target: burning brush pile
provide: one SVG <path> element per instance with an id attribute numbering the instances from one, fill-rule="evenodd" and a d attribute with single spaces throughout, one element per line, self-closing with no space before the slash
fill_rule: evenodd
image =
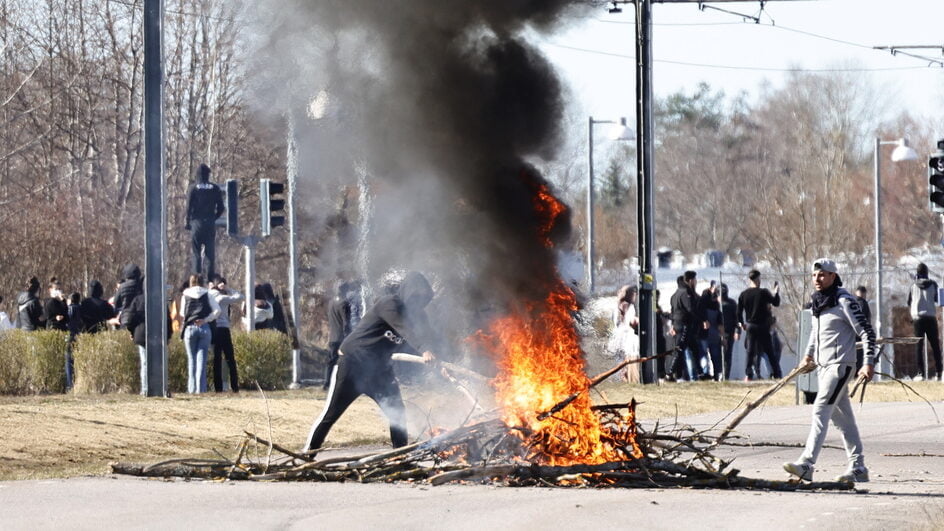
<path id="1" fill-rule="evenodd" d="M 852 489 L 852 484 L 780 482 L 745 478 L 711 453 L 750 410 L 752 405 L 717 437 L 685 427 L 648 431 L 635 421 L 636 403 L 593 405 L 590 389 L 631 362 L 624 362 L 594 378 L 587 378 L 573 315 L 578 306 L 574 293 L 559 280 L 544 299 L 524 302 L 521 311 L 497 319 L 471 339 L 493 356 L 500 371 L 491 382 L 498 409 L 469 419 L 461 427 L 391 451 L 323 458 L 297 453 L 248 432 L 233 459 L 177 459 L 149 465 L 113 463 L 113 472 L 138 476 L 267 481 L 348 481 L 371 482 L 414 481 L 437 485 L 455 482 L 482 482 L 514 486 L 534 486 L 759 488 L 782 490 L 833 488 Z M 542 219 L 541 227 L 551 227 L 566 208 L 541 187 L 536 190 L 534 207 Z M 441 361 L 439 370 L 452 381 L 482 378 L 468 370 Z M 553 245 L 545 232 L 541 234 L 547 246 Z"/>

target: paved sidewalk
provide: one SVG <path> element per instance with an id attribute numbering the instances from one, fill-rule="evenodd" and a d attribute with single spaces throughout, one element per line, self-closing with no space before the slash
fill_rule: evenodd
<path id="1" fill-rule="evenodd" d="M 84 529 L 143 528 L 371 529 L 558 529 L 564 527 L 578 529 L 753 529 L 771 527 L 790 529 L 885 529 L 944 524 L 944 457 L 900 457 L 895 454 L 944 454 L 944 425 L 938 424 L 925 403 L 874 403 L 857 410 L 872 478 L 868 493 L 827 492 L 805 493 L 671 489 L 562 489 L 461 486 L 432 487 L 407 485 L 284 483 L 220 483 L 200 481 L 169 481 L 114 477 L 0 483 L 0 527 L 7 529 L 67 528 Z M 755 442 L 803 442 L 808 430 L 809 406 L 756 410 L 742 425 L 741 432 Z M 735 465 L 745 476 L 784 480 L 781 463 L 798 457 L 800 448 L 757 447 L 725 449 L 718 455 L 736 456 Z M 816 479 L 830 479 L 844 469 L 844 451 L 826 448 L 821 456 Z M 717 423 L 723 412 L 682 419 L 695 426 L 708 427 Z M 826 444 L 840 444 L 833 429 Z"/>

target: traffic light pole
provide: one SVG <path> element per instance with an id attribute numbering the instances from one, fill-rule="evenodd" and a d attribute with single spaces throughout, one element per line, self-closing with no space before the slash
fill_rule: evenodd
<path id="1" fill-rule="evenodd" d="M 255 259 L 256 244 L 261 240 L 256 236 L 250 235 L 237 238 L 244 247 L 245 257 L 245 284 L 246 294 L 245 298 L 247 323 L 246 328 L 247 333 L 255 330 Z"/>

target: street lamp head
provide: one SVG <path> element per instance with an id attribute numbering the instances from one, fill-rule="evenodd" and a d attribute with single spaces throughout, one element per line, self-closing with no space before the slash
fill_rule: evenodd
<path id="1" fill-rule="evenodd" d="M 891 155 L 892 162 L 910 161 L 918 160 L 918 155 L 916 151 L 908 145 L 907 139 L 903 138 L 899 140 L 898 145 L 893 151 Z"/>
<path id="2" fill-rule="evenodd" d="M 627 119 L 623 117 L 618 125 L 613 128 L 611 139 L 619 141 L 631 141 L 636 139 L 635 131 L 627 125 Z"/>

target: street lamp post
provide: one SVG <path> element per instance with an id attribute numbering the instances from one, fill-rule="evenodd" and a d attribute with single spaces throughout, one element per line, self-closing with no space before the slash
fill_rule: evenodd
<path id="1" fill-rule="evenodd" d="M 594 139 L 593 130 L 595 124 L 618 124 L 614 120 L 596 120 L 590 115 L 588 125 L 589 143 L 587 197 L 587 286 L 588 294 L 592 294 L 594 290 L 595 279 L 594 270 L 594 207 L 595 203 L 594 184 L 594 168 L 593 153 Z M 612 138 L 616 140 L 635 140 L 634 132 L 627 125 L 626 118 L 620 118 L 619 126 Z"/>
<path id="2" fill-rule="evenodd" d="M 893 141 L 886 141 L 876 138 L 874 148 L 874 237 L 876 280 L 875 290 L 876 294 L 875 329 L 878 337 L 884 336 L 882 327 L 883 321 L 882 315 L 883 307 L 883 285 L 882 270 L 883 264 L 881 226 L 881 178 L 880 151 L 882 145 L 897 145 L 891 156 L 893 162 L 918 160 L 918 156 L 914 149 L 908 146 L 908 141 L 903 138 Z M 885 374 L 892 374 L 893 367 L 886 367 Z"/>

